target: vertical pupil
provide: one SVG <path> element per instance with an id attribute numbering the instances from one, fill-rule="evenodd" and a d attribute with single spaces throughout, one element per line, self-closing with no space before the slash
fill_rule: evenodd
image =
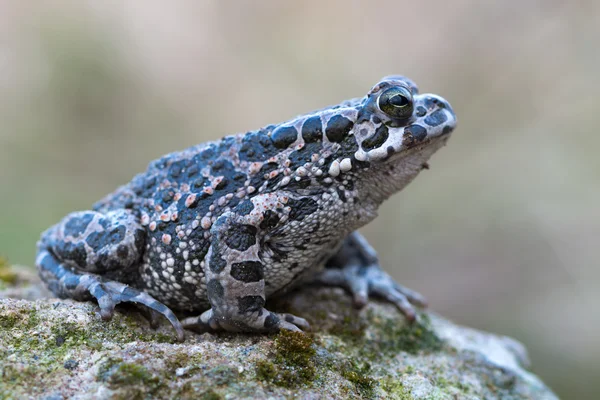
<path id="1" fill-rule="evenodd" d="M 389 103 L 397 107 L 403 107 L 409 104 L 408 99 L 404 96 L 400 94 L 397 94 L 395 95 L 389 99 Z"/>

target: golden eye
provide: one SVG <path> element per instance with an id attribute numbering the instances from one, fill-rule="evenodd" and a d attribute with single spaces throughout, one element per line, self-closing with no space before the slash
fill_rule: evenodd
<path id="1" fill-rule="evenodd" d="M 412 96 L 409 90 L 403 87 L 393 87 L 384 91 L 378 98 L 378 106 L 380 110 L 392 118 L 397 119 L 405 119 L 410 117 L 413 112 L 413 103 Z"/>

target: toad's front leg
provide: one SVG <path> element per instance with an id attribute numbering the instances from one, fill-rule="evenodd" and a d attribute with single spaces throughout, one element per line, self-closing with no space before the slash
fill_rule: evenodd
<path id="1" fill-rule="evenodd" d="M 211 229 L 212 237 L 210 248 L 205 258 L 205 270 L 207 293 L 212 308 L 198 317 L 187 318 L 183 323 L 184 327 L 201 332 L 222 330 L 236 332 L 271 332 L 283 329 L 297 331 L 310 328 L 306 320 L 289 314 L 277 314 L 265 309 L 265 293 L 264 266 L 259 256 L 260 244 L 260 225 L 258 221 L 263 220 L 256 209 L 248 214 L 243 205 L 219 217 Z"/>
<path id="2" fill-rule="evenodd" d="M 416 312 L 413 305 L 425 307 L 427 303 L 426 299 L 418 293 L 395 282 L 391 276 L 381 269 L 375 250 L 369 244 L 361 234 L 355 231 L 347 237 L 338 253 L 328 261 L 326 269 L 315 278 L 316 282 L 327 285 L 340 286 L 346 289 L 352 294 L 354 303 L 357 308 L 362 308 L 367 304 L 369 297 L 373 296 L 382 298 L 394 304 L 406 317 L 410 321 L 416 320 Z"/>

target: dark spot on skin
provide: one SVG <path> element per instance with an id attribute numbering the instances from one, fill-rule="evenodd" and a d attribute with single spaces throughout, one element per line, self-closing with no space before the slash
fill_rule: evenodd
<path id="1" fill-rule="evenodd" d="M 119 245 L 116 252 L 117 256 L 121 258 L 127 258 L 129 254 L 129 250 L 127 246 L 123 245 Z"/>
<path id="2" fill-rule="evenodd" d="M 247 177 L 247 175 L 243 173 L 239 172 L 237 172 L 233 175 L 232 179 L 236 182 L 243 182 Z"/>
<path id="3" fill-rule="evenodd" d="M 347 200 L 345 193 L 346 192 L 342 189 L 336 188 L 336 189 L 338 196 L 342 202 L 346 202 Z"/>
<path id="4" fill-rule="evenodd" d="M 447 116 L 444 110 L 437 110 L 425 118 L 424 121 L 427 125 L 434 127 L 439 125 L 447 121 Z"/>
<path id="5" fill-rule="evenodd" d="M 297 245 L 294 246 L 294 247 L 299 250 L 306 250 L 307 248 L 306 246 L 299 244 Z"/>
<path id="6" fill-rule="evenodd" d="M 240 160 L 245 161 L 263 161 L 277 154 L 279 151 L 274 145 L 268 134 L 272 129 L 272 127 L 268 127 L 263 130 L 247 133 L 242 140 L 242 144 L 239 151 Z"/>
<path id="7" fill-rule="evenodd" d="M 388 138 L 389 134 L 388 128 L 384 125 L 380 125 L 372 136 L 366 139 L 362 142 L 361 147 L 366 151 L 372 150 L 379 147 L 383 145 Z"/>
<path id="8" fill-rule="evenodd" d="M 257 228 L 253 226 L 249 225 L 239 224 L 235 224 L 229 229 L 225 238 L 225 242 L 227 246 L 233 249 L 240 251 L 246 251 L 250 247 L 256 244 L 256 238 Z"/>
<path id="9" fill-rule="evenodd" d="M 286 148 L 297 140 L 297 132 L 295 128 L 290 126 L 290 127 L 283 126 L 275 129 L 272 134 L 271 139 L 273 142 L 274 146 L 281 149 Z"/>
<path id="10" fill-rule="evenodd" d="M 290 323 L 293 323 L 294 321 L 294 317 L 291 315 L 287 314 L 285 317 L 285 320 Z"/>
<path id="11" fill-rule="evenodd" d="M 198 165 L 193 164 L 186 169 L 187 175 L 189 177 L 191 177 L 197 175 L 199 171 L 199 169 Z"/>
<path id="12" fill-rule="evenodd" d="M 430 97 L 426 97 L 423 103 L 426 109 L 431 110 L 436 107 L 437 101 L 438 100 Z"/>
<path id="13" fill-rule="evenodd" d="M 156 177 L 152 176 L 154 177 L 147 178 L 144 183 L 145 188 L 148 189 L 152 188 L 155 186 L 156 182 Z"/>
<path id="14" fill-rule="evenodd" d="M 363 107 L 358 110 L 356 123 L 358 124 L 364 122 L 369 121 L 371 117 L 372 113 L 367 107 Z"/>
<path id="15" fill-rule="evenodd" d="M 145 237 L 146 239 L 145 231 L 142 229 L 137 229 L 134 234 L 134 245 L 136 249 L 142 249 L 145 243 Z"/>
<path id="16" fill-rule="evenodd" d="M 219 183 L 215 185 L 214 189 L 217 190 L 223 190 L 227 185 L 229 183 L 227 179 L 223 177 Z"/>
<path id="17" fill-rule="evenodd" d="M 198 178 L 192 183 L 192 187 L 195 189 L 199 189 L 203 187 L 204 187 L 206 180 L 205 178 Z"/>
<path id="18" fill-rule="evenodd" d="M 85 231 L 87 227 L 94 217 L 94 213 L 87 213 L 82 215 L 80 215 L 69 219 L 64 226 L 64 232 L 65 236 L 71 236 L 76 237 L 80 235 Z"/>
<path id="19" fill-rule="evenodd" d="M 121 225 L 109 231 L 93 232 L 87 236 L 86 241 L 87 244 L 94 249 L 97 250 L 107 245 L 112 244 L 116 244 L 122 242 L 125 236 L 126 232 L 126 227 L 123 225 Z"/>
<path id="20" fill-rule="evenodd" d="M 220 159 L 220 160 L 215 161 L 212 165 L 211 169 L 213 173 L 213 175 L 215 175 L 224 168 L 225 164 L 224 165 L 224 160 Z"/>
<path id="21" fill-rule="evenodd" d="M 303 123 L 302 130 L 302 136 L 305 142 L 309 143 L 321 141 L 323 137 L 323 133 L 321 119 L 318 115 L 313 117 L 309 118 Z"/>
<path id="22" fill-rule="evenodd" d="M 445 126 L 443 129 L 442 133 L 445 134 L 447 134 L 451 132 L 452 130 L 453 129 L 449 126 Z"/>
<path id="23" fill-rule="evenodd" d="M 427 136 L 427 130 L 422 126 L 417 124 L 413 124 L 405 128 L 405 133 L 409 133 L 415 140 L 420 141 L 424 140 Z"/>
<path id="24" fill-rule="evenodd" d="M 319 154 L 323 151 L 322 142 L 318 142 L 308 143 L 300 149 L 292 151 L 288 157 L 291 163 L 290 166 L 291 170 L 298 168 L 296 167 L 303 166 L 306 162 L 311 162 L 311 158 L 312 154 Z"/>
<path id="25" fill-rule="evenodd" d="M 268 229 L 274 228 L 279 223 L 280 219 L 277 213 L 271 210 L 266 210 L 263 214 L 263 220 L 260 224 L 260 228 L 265 230 Z"/>
<path id="26" fill-rule="evenodd" d="M 426 115 L 427 111 L 424 107 L 420 106 L 418 106 L 415 113 L 417 117 L 422 117 Z"/>
<path id="27" fill-rule="evenodd" d="M 215 273 L 219 273 L 225 268 L 227 264 L 225 260 L 221 257 L 218 251 L 218 249 L 213 249 L 213 251 L 211 254 L 209 265 L 211 271 Z"/>
<path id="28" fill-rule="evenodd" d="M 374 115 L 372 118 L 372 122 L 375 124 L 377 124 L 381 122 L 381 120 L 378 116 Z"/>
<path id="29" fill-rule="evenodd" d="M 224 289 L 218 279 L 211 279 L 207 284 L 207 294 L 210 300 L 221 299 L 223 298 L 224 294 Z"/>
<path id="30" fill-rule="evenodd" d="M 169 203 L 173 200 L 174 194 L 174 193 L 175 192 L 166 190 L 162 192 L 161 197 L 163 203 Z"/>
<path id="31" fill-rule="evenodd" d="M 299 263 L 298 262 L 294 262 L 288 267 L 288 271 L 289 269 L 290 271 L 296 269 L 299 265 Z"/>
<path id="32" fill-rule="evenodd" d="M 280 320 L 278 316 L 272 313 L 271 313 L 265 318 L 264 327 L 264 328 L 269 329 L 271 329 L 277 326 Z"/>
<path id="33" fill-rule="evenodd" d="M 242 216 L 248 215 L 254 208 L 254 204 L 249 200 L 245 200 L 245 201 L 239 204 L 236 208 L 236 213 Z"/>
<path id="34" fill-rule="evenodd" d="M 353 126 L 353 122 L 347 118 L 340 115 L 335 115 L 328 121 L 326 129 L 326 135 L 330 142 L 342 142 L 351 130 Z"/>
<path id="35" fill-rule="evenodd" d="M 168 172 L 169 177 L 176 179 L 177 178 L 180 176 L 182 170 L 180 165 L 174 164 L 176 165 L 172 165 L 169 169 L 169 174 Z"/>
<path id="36" fill-rule="evenodd" d="M 243 314 L 257 312 L 261 311 L 265 304 L 265 299 L 261 296 L 246 296 L 238 298 L 238 304 L 239 314 Z"/>
<path id="37" fill-rule="evenodd" d="M 288 204 L 291 208 L 289 218 L 293 220 L 302 220 L 307 216 L 314 213 L 318 208 L 318 203 L 311 198 L 302 198 L 298 200 L 294 199 L 288 199 Z"/>
<path id="38" fill-rule="evenodd" d="M 390 158 L 395 152 L 393 146 L 388 146 L 386 150 L 387 152 L 387 154 L 385 158 L 384 157 L 384 161 Z"/>
<path id="39" fill-rule="evenodd" d="M 243 261 L 245 262 L 232 263 L 230 273 L 233 278 L 239 281 L 246 282 L 258 282 L 264 278 L 263 269 L 263 264 L 257 261 Z"/>

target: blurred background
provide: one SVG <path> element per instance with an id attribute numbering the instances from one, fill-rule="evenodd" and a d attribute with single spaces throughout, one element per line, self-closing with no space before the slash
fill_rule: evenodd
<path id="1" fill-rule="evenodd" d="M 378 250 L 385 268 L 404 284 L 428 296 L 432 309 L 459 323 L 515 337 L 528 347 L 535 371 L 564 399 L 598 399 L 600 370 L 600 156 L 600 3 L 594 0 L 569 2 L 554 1 L 484 2 L 473 0 L 410 2 L 309 1 L 297 2 L 260 1 L 108 1 L 0 1 L 0 254 L 21 265 L 33 266 L 35 245 L 40 232 L 71 211 L 83 209 L 127 181 L 157 156 L 204 141 L 282 121 L 307 111 L 365 94 L 378 79 L 387 74 L 404 74 L 418 82 L 422 92 L 436 92 L 451 101 L 460 123 L 447 147 L 433 157 L 430 170 L 382 207 L 379 219 L 362 230 Z"/>

